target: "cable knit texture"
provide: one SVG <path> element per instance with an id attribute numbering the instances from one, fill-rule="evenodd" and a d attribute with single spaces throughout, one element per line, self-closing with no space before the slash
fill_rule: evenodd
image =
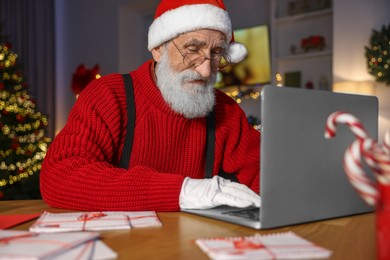
<path id="1" fill-rule="evenodd" d="M 127 122 L 126 97 L 122 76 L 118 74 L 108 75 L 92 82 L 83 90 L 69 115 L 67 123 L 51 144 L 42 166 L 41 175 L 41 193 L 47 204 L 54 207 L 78 210 L 139 210 L 178 211 L 180 190 L 185 177 L 200 178 L 204 177 L 206 131 L 205 118 L 187 119 L 171 110 L 162 97 L 159 90 L 153 81 L 149 69 L 152 61 L 148 61 L 135 71 L 130 73 L 133 79 L 136 108 L 136 118 L 134 138 L 129 170 L 116 168 L 123 148 Z M 216 118 L 216 134 L 214 176 L 220 168 L 229 173 L 236 174 L 239 182 L 247 185 L 255 191 L 259 191 L 259 156 L 260 134 L 249 125 L 244 112 L 233 100 L 217 89 L 215 110 Z"/>

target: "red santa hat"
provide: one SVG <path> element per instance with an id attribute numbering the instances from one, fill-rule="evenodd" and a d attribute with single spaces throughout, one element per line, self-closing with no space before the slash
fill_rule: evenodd
<path id="1" fill-rule="evenodd" d="M 227 52 L 232 63 L 237 63 L 243 60 L 247 56 L 247 51 L 244 45 L 234 41 L 234 36 L 232 30 L 231 21 L 225 6 L 222 0 L 162 0 L 158 6 L 154 17 L 154 21 L 149 28 L 148 43 L 148 47 L 149 51 L 174 38 L 183 33 L 189 32 L 202 29 L 211 29 L 220 31 L 225 34 L 228 45 L 228 49 Z"/>

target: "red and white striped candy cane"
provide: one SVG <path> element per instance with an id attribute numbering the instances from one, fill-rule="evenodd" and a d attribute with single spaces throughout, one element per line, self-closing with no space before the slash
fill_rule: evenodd
<path id="1" fill-rule="evenodd" d="M 342 123 L 347 124 L 358 139 L 363 139 L 368 137 L 368 135 L 365 129 L 358 119 L 354 116 L 348 113 L 339 111 L 333 113 L 327 118 L 325 136 L 327 138 L 331 138 L 335 136 L 336 134 L 336 125 Z"/>
<path id="2" fill-rule="evenodd" d="M 354 116 L 348 113 L 342 112 L 335 112 L 330 115 L 327 120 L 325 135 L 326 138 L 333 138 L 336 134 L 336 125 L 340 123 L 344 123 L 348 125 L 357 138 L 347 149 L 344 156 L 344 164 L 343 166 L 349 180 L 354 187 L 364 200 L 370 205 L 375 205 L 378 198 L 378 193 L 374 184 L 366 175 L 362 166 L 361 161 L 362 151 L 366 151 L 371 150 L 375 143 L 372 139 L 368 138 L 368 134 L 358 119 Z M 373 160 L 370 166 L 372 166 L 375 170 L 379 169 Z"/>
<path id="3" fill-rule="evenodd" d="M 367 164 L 371 169 L 378 181 L 379 182 L 383 184 L 390 184 L 390 163 L 389 156 L 385 153 L 383 148 L 375 144 L 375 145 L 368 149 L 368 148 L 362 150 L 362 155 Z"/>
<path id="4" fill-rule="evenodd" d="M 362 155 L 364 158 L 368 166 L 369 166 L 379 182 L 383 184 L 390 184 L 390 178 L 387 177 L 388 174 L 390 174 L 390 162 L 388 154 L 387 154 L 383 148 L 376 143 L 375 143 L 370 139 L 365 139 L 364 142 L 366 142 L 371 141 L 372 143 L 369 148 L 368 146 L 364 147 L 364 144 L 362 150 Z"/>
<path id="5" fill-rule="evenodd" d="M 349 146 L 345 153 L 344 158 L 344 164 L 343 166 L 348 178 L 351 183 L 355 188 L 363 199 L 370 205 L 375 205 L 378 198 L 378 192 L 375 185 L 366 175 L 363 168 L 361 163 L 361 159 L 362 149 L 369 149 L 370 146 L 372 146 L 371 139 L 367 139 L 363 140 L 357 139 Z M 373 169 L 379 169 L 375 163 Z"/>
<path id="6" fill-rule="evenodd" d="M 380 183 L 386 185 L 390 185 L 390 147 L 389 143 L 390 135 L 390 130 L 385 134 L 384 143 L 381 145 L 375 144 L 372 149 L 363 151 L 363 155 L 367 163 L 371 168 L 376 175 L 377 178 Z M 373 169 L 376 168 L 376 171 Z"/>

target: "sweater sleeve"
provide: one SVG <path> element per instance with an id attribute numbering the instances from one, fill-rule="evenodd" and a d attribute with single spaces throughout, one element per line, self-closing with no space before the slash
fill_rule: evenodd
<path id="1" fill-rule="evenodd" d="M 216 160 L 221 160 L 221 164 L 219 167 L 226 173 L 231 174 L 235 174 L 239 182 L 246 185 L 256 192 L 259 192 L 260 182 L 260 132 L 254 129 L 252 125 L 250 125 L 244 112 L 241 108 L 235 101 L 228 97 L 223 93 L 219 92 L 217 96 L 217 101 L 219 105 L 216 110 L 217 126 L 217 138 L 216 149 L 221 150 L 215 154 L 223 157 Z"/>
<path id="2" fill-rule="evenodd" d="M 41 169 L 40 182 L 42 196 L 47 204 L 54 207 L 78 210 L 142 210 L 175 211 L 180 209 L 178 200 L 184 176 L 166 173 L 159 173 L 150 168 L 138 166 L 128 170 L 115 167 L 121 154 L 117 151 L 122 151 L 127 120 L 126 105 L 126 98 L 122 79 L 120 75 L 111 75 L 93 81 L 83 90 L 69 115 L 67 124 L 55 138 L 49 148 Z"/>

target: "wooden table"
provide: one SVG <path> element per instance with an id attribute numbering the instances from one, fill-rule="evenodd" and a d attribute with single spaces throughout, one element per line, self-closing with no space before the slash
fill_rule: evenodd
<path id="1" fill-rule="evenodd" d="M 355 260 L 370 260 L 376 258 L 375 230 L 375 215 L 371 213 L 304 224 L 262 231 L 255 230 L 215 220 L 180 212 L 158 213 L 163 226 L 156 228 L 141 228 L 128 231 L 107 231 L 101 232 L 102 240 L 120 255 L 118 259 L 208 259 L 207 255 L 202 252 L 193 241 L 198 238 L 228 237 L 235 236 L 246 236 L 258 233 L 264 234 L 291 231 L 320 246 L 332 250 L 333 254 L 330 259 Z M 0 214 L 21 214 L 40 213 L 44 211 L 55 212 L 70 212 L 68 211 L 49 207 L 41 200 L 26 200 L 24 201 L 0 201 Z M 34 221 L 30 221 L 12 228 L 16 230 L 27 230 Z"/>

